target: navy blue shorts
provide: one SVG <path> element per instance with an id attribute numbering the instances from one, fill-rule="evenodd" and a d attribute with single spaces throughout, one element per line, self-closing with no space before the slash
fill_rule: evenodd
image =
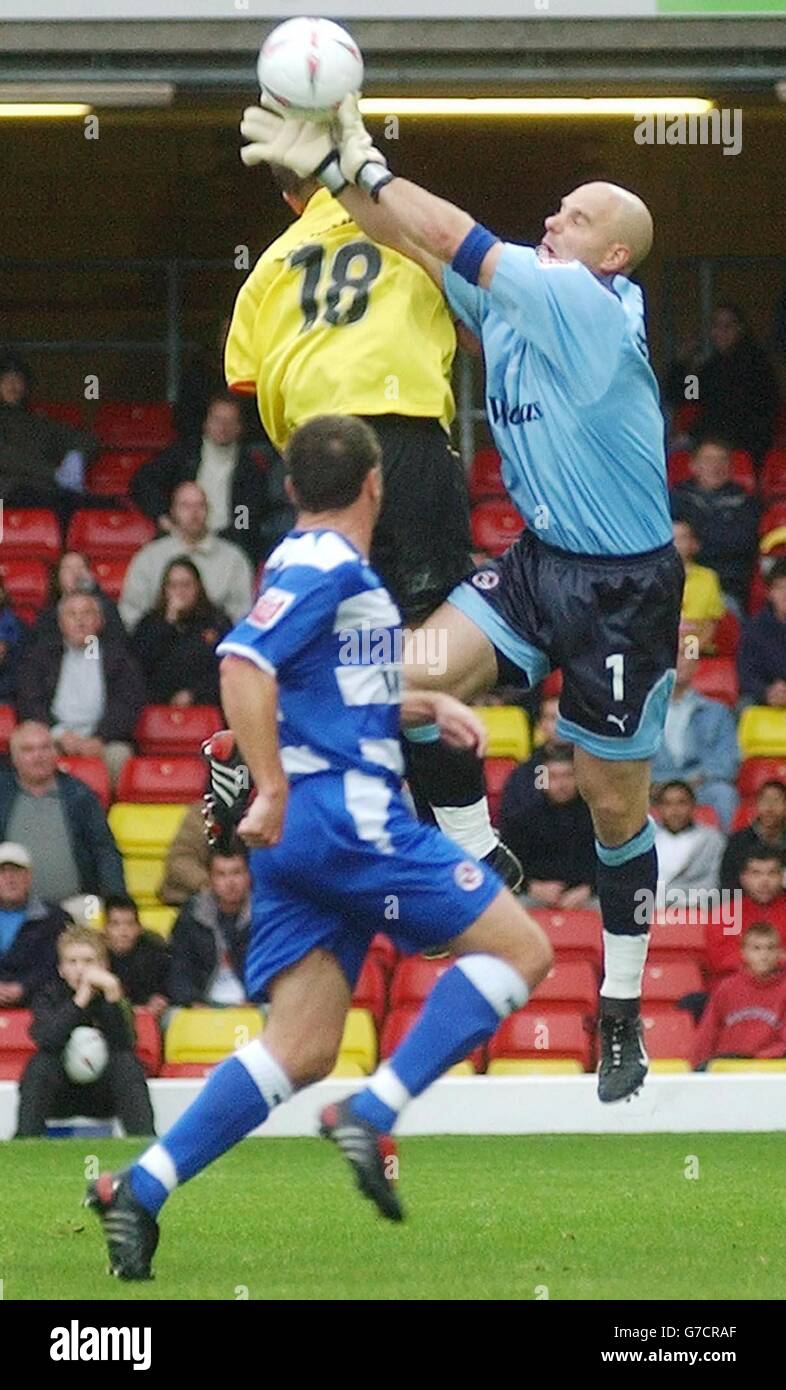
<path id="1" fill-rule="evenodd" d="M 486 563 L 453 590 L 449 599 L 487 635 L 496 648 L 501 680 L 519 679 L 522 672 L 533 687 L 554 668 L 563 669 L 557 734 L 603 759 L 615 760 L 650 759 L 659 746 L 674 680 L 684 574 L 682 562 L 672 543 L 642 555 L 598 557 L 575 554 L 545 544 L 527 529 L 499 560 Z"/>
<path id="2" fill-rule="evenodd" d="M 252 882 L 252 918 L 245 970 L 247 996 L 257 1002 L 265 998 L 269 981 L 318 946 L 335 955 L 350 985 L 354 985 L 374 934 L 383 930 L 406 955 L 448 942 L 467 928 L 497 897 L 503 885 L 494 872 L 471 857 L 435 827 L 415 821 L 395 785 L 382 778 L 355 772 L 306 775 L 290 788 L 283 839 L 275 848 L 254 850 L 249 858 Z"/>

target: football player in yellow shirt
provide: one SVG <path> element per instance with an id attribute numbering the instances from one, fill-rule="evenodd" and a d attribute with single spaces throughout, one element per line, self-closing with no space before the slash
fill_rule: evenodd
<path id="1" fill-rule="evenodd" d="M 260 418 L 270 438 L 281 451 L 294 430 L 310 418 L 324 413 L 359 416 L 374 428 L 383 450 L 384 498 L 371 550 L 371 562 L 396 600 L 407 627 L 423 622 L 472 568 L 467 486 L 460 460 L 451 447 L 448 431 L 455 412 L 451 376 L 457 336 L 444 296 L 428 273 L 404 254 L 371 240 L 316 177 L 302 178 L 275 164 L 271 170 L 296 221 L 264 251 L 238 295 L 225 348 L 225 373 L 231 390 L 256 394 Z M 407 745 L 409 782 L 422 813 L 429 803 L 439 824 L 441 809 L 485 807 L 482 766 L 471 751 L 448 749 L 430 726 L 410 731 Z M 483 828 L 460 840 L 468 851 L 492 864 L 514 890 L 521 882 L 520 864 L 498 840 L 486 813 Z"/>

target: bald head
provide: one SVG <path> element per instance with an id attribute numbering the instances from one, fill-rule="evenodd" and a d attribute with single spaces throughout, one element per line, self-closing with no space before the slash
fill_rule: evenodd
<path id="1" fill-rule="evenodd" d="M 647 205 L 635 194 L 620 186 L 605 181 L 595 181 L 580 186 L 562 200 L 559 212 L 546 219 L 543 245 L 552 259 L 580 261 L 597 274 L 630 274 L 648 256 L 653 240 L 653 221 Z"/>

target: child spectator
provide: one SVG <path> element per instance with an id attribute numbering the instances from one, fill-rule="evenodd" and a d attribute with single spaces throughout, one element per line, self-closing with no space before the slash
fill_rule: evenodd
<path id="1" fill-rule="evenodd" d="M 778 931 L 768 922 L 754 922 L 744 933 L 741 946 L 742 968 L 719 982 L 712 990 L 694 1040 L 693 1065 L 699 1070 L 713 1057 L 777 1058 L 786 1056 L 786 973 L 782 967 L 783 947 Z"/>
<path id="2" fill-rule="evenodd" d="M 169 1003 L 166 993 L 169 955 L 164 939 L 156 933 L 142 928 L 134 900 L 129 895 L 114 895 L 105 900 L 105 933 L 109 954 L 109 968 L 119 979 L 125 995 L 131 1004 L 144 1007 L 158 1018 L 162 1015 Z"/>
<path id="3" fill-rule="evenodd" d="M 46 1119 L 84 1113 L 98 1118 L 119 1117 L 128 1135 L 150 1135 L 154 1133 L 153 1115 L 143 1070 L 133 1051 L 135 1038 L 133 1015 L 116 976 L 109 971 L 106 946 L 101 934 L 87 927 L 70 926 L 58 938 L 59 977 L 34 1000 L 34 1019 L 30 1032 L 38 1050 L 31 1059 L 20 1082 L 17 1137 L 36 1137 L 44 1134 Z M 82 1025 L 97 1028 L 104 1036 L 109 1052 L 106 1069 L 95 1082 L 75 1086 L 66 1075 L 61 1056 L 73 1031 Z"/>
<path id="4" fill-rule="evenodd" d="M 706 929 L 705 946 L 705 969 L 710 983 L 741 968 L 740 942 L 747 928 L 756 922 L 765 921 L 776 929 L 782 942 L 786 945 L 786 894 L 783 887 L 783 865 L 779 853 L 767 850 L 759 850 L 750 852 L 740 870 L 741 893 L 736 892 L 730 904 L 723 904 L 723 912 L 713 916 Z"/>

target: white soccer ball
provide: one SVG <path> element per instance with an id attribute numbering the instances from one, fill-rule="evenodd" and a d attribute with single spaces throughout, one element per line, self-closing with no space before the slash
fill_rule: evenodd
<path id="1" fill-rule="evenodd" d="M 77 1084 L 88 1084 L 97 1081 L 105 1070 L 108 1060 L 108 1048 L 103 1032 L 91 1026 L 78 1026 L 71 1034 L 63 1054 L 63 1062 L 66 1073 L 70 1080 Z"/>
<path id="2" fill-rule="evenodd" d="M 257 69 L 262 96 L 284 114 L 329 118 L 347 94 L 361 90 L 363 78 L 363 59 L 357 44 L 343 27 L 328 19 L 298 17 L 282 23 L 271 32 L 260 50 Z"/>

